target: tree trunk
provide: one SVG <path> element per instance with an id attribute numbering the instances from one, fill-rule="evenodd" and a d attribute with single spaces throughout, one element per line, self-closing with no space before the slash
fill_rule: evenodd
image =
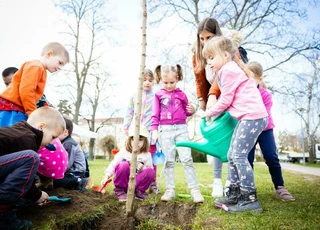
<path id="1" fill-rule="evenodd" d="M 95 139 L 94 138 L 90 138 L 89 145 L 89 160 L 93 160 L 94 158 L 94 149 Z"/>
<path id="2" fill-rule="evenodd" d="M 136 101 L 137 106 L 135 112 L 135 130 L 134 135 L 133 150 L 130 169 L 130 174 L 126 206 L 126 213 L 128 217 L 133 215 L 132 208 L 133 210 L 133 203 L 135 194 L 136 178 L 136 164 L 138 147 L 139 137 L 140 121 L 142 101 L 142 88 L 144 76 L 144 72 L 146 59 L 146 33 L 147 13 L 147 9 L 146 0 L 142 0 L 142 12 L 143 10 L 142 19 L 142 47 L 141 58 L 140 73 L 138 87 L 138 93 Z"/>

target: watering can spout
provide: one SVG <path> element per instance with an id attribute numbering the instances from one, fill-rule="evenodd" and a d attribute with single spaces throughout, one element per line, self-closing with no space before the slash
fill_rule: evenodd
<path id="1" fill-rule="evenodd" d="M 205 141 L 200 142 L 182 141 L 177 142 L 174 144 L 178 147 L 188 147 L 196 150 L 203 153 L 219 158 L 222 162 L 228 162 L 227 155 L 219 154 L 214 145 L 206 139 L 203 140 Z"/>

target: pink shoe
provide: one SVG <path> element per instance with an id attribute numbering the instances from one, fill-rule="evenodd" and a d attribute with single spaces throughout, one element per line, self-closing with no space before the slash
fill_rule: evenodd
<path id="1" fill-rule="evenodd" d="M 277 197 L 278 197 L 283 201 L 295 201 L 295 198 L 287 191 L 288 190 L 283 187 L 285 186 L 278 186 L 275 193 Z"/>
<path id="2" fill-rule="evenodd" d="M 115 194 L 120 202 L 125 202 L 127 198 L 127 195 L 123 189 L 119 188 L 114 188 L 114 190 Z"/>

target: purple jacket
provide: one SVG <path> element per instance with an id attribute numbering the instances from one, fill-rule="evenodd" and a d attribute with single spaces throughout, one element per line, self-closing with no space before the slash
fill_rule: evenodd
<path id="1" fill-rule="evenodd" d="M 272 96 L 270 92 L 266 89 L 260 86 L 258 88 L 260 92 L 262 99 L 267 111 L 268 115 L 268 123 L 264 131 L 272 129 L 275 127 L 272 117 L 271 113 L 271 109 L 273 104 L 272 100 Z"/>
<path id="2" fill-rule="evenodd" d="M 186 109 L 188 102 L 187 95 L 186 97 L 185 93 L 178 88 L 174 89 L 171 93 L 164 89 L 160 89 L 159 91 L 155 93 L 154 102 L 152 113 L 151 124 L 152 130 L 158 130 L 158 125 L 162 125 L 186 124 L 186 120 L 187 116 L 191 116 L 193 114 L 188 113 Z"/>

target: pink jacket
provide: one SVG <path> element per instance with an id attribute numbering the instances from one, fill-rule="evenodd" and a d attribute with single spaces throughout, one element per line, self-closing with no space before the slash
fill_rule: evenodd
<path id="1" fill-rule="evenodd" d="M 258 88 L 260 92 L 262 99 L 268 114 L 268 123 L 264 131 L 272 129 L 275 127 L 272 117 L 271 112 L 271 108 L 273 104 L 272 100 L 272 96 L 270 92 L 266 89 L 260 86 Z"/>
<path id="2" fill-rule="evenodd" d="M 243 71 L 234 61 L 231 61 L 222 66 L 218 73 L 218 82 L 221 92 L 220 98 L 216 104 L 212 107 L 211 107 L 207 113 L 212 116 L 215 116 L 225 111 L 229 111 L 230 115 L 239 120 L 251 120 L 260 119 L 268 116 L 267 112 L 259 92 L 253 79 L 247 77 Z"/>
<path id="3" fill-rule="evenodd" d="M 151 124 L 152 130 L 158 130 L 158 125 L 163 125 L 186 124 L 186 117 L 193 115 L 186 111 L 186 106 L 188 105 L 188 101 L 187 97 L 184 92 L 177 88 L 171 92 L 164 89 L 160 89 L 155 95 L 152 113 L 152 119 Z"/>
<path id="4" fill-rule="evenodd" d="M 48 178 L 56 179 L 60 179 L 64 178 L 64 174 L 67 169 L 68 163 L 68 154 L 67 152 L 58 138 L 57 138 L 52 141 L 52 144 L 56 147 L 56 151 L 51 151 L 43 147 L 40 148 L 37 153 L 39 156 L 40 160 L 40 164 L 38 169 L 38 173 Z"/>

